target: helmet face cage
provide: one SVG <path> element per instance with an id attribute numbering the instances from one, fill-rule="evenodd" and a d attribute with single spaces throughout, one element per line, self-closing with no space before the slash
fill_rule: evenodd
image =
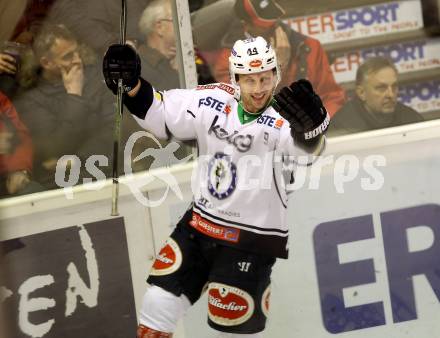
<path id="1" fill-rule="evenodd" d="M 263 72 L 269 70 L 276 69 L 276 83 L 274 87 L 274 91 L 280 80 L 280 73 L 275 52 L 269 43 L 263 37 L 257 37 L 244 40 L 240 40 L 236 41 L 232 49 L 229 59 L 229 67 L 231 82 L 235 89 L 236 97 L 238 100 L 240 97 L 240 88 L 236 80 L 236 74 L 251 74 Z"/>

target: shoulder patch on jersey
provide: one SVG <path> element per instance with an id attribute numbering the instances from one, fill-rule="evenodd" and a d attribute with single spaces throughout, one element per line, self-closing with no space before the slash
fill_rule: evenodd
<path id="1" fill-rule="evenodd" d="M 217 84 L 208 84 L 204 85 L 198 85 L 196 88 L 196 90 L 213 89 L 217 88 Z"/>
<path id="2" fill-rule="evenodd" d="M 157 100 L 162 101 L 163 101 L 163 93 L 159 91 L 154 91 L 154 96 Z"/>
<path id="3" fill-rule="evenodd" d="M 234 95 L 235 91 L 235 89 L 231 86 L 227 84 L 223 83 L 220 83 L 219 85 L 219 89 L 220 89 L 230 94 L 230 95 Z"/>
<path id="4" fill-rule="evenodd" d="M 217 88 L 222 90 L 226 92 L 231 95 L 234 95 L 235 91 L 235 89 L 231 86 L 225 83 L 214 83 L 216 84 L 198 85 L 196 88 L 196 90 L 216 89 Z"/>

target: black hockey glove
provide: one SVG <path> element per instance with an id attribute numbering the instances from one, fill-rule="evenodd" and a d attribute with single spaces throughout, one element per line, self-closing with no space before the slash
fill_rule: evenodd
<path id="1" fill-rule="evenodd" d="M 103 73 L 107 87 L 116 95 L 118 88 L 118 81 L 121 77 L 123 84 L 123 92 L 129 92 L 137 85 L 141 71 L 141 64 L 139 56 L 131 46 L 127 45 L 113 44 L 108 49 L 103 58 Z"/>
<path id="2" fill-rule="evenodd" d="M 294 82 L 288 87 L 282 88 L 279 93 L 275 95 L 272 105 L 279 114 L 289 122 L 294 138 L 304 142 L 324 133 L 329 126 L 330 118 L 319 96 L 315 93 L 311 84 L 308 80 L 302 79 Z"/>

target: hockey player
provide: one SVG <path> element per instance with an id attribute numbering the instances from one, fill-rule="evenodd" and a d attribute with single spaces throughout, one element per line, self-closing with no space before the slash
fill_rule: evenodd
<path id="1" fill-rule="evenodd" d="M 276 257 L 287 258 L 288 226 L 286 220 L 287 197 L 280 162 L 284 157 L 320 153 L 324 144 L 324 134 L 329 122 L 328 114 L 307 80 L 301 80 L 283 89 L 273 97 L 280 75 L 274 49 L 261 37 L 235 42 L 229 61 L 232 86 L 222 83 L 200 86 L 194 89 L 178 89 L 161 92 L 155 91 L 148 81 L 139 77 L 140 66 L 135 51 L 128 46 L 111 45 L 104 58 L 103 70 L 107 86 L 116 94 L 118 78 L 123 78 L 124 88 L 127 93 L 123 101 L 139 124 L 160 138 L 166 138 L 170 135 L 182 140 L 197 139 L 200 158 L 197 168 L 197 179 L 193 184 L 194 200 L 192 206 L 184 215 L 158 254 L 147 280 L 150 285 L 145 293 L 139 319 L 137 337 L 172 337 L 177 322 L 206 290 L 208 294 L 208 325 L 219 332 L 219 337 L 260 337 L 265 327 L 270 293 L 270 276 Z"/>

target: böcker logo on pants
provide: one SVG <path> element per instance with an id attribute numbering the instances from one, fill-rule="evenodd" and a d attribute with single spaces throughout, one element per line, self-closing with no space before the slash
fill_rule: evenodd
<path id="1" fill-rule="evenodd" d="M 238 288 L 219 283 L 210 283 L 208 293 L 208 313 L 209 317 L 214 323 L 225 326 L 232 326 L 241 324 L 248 320 L 252 315 L 254 311 L 254 302 L 251 296 L 246 292 Z"/>
<path id="2" fill-rule="evenodd" d="M 157 256 L 150 273 L 151 275 L 155 275 L 157 276 L 170 274 L 174 272 L 179 269 L 182 262 L 182 254 L 180 249 L 178 245 L 172 238 L 168 238 L 165 244 L 162 248 Z"/>

